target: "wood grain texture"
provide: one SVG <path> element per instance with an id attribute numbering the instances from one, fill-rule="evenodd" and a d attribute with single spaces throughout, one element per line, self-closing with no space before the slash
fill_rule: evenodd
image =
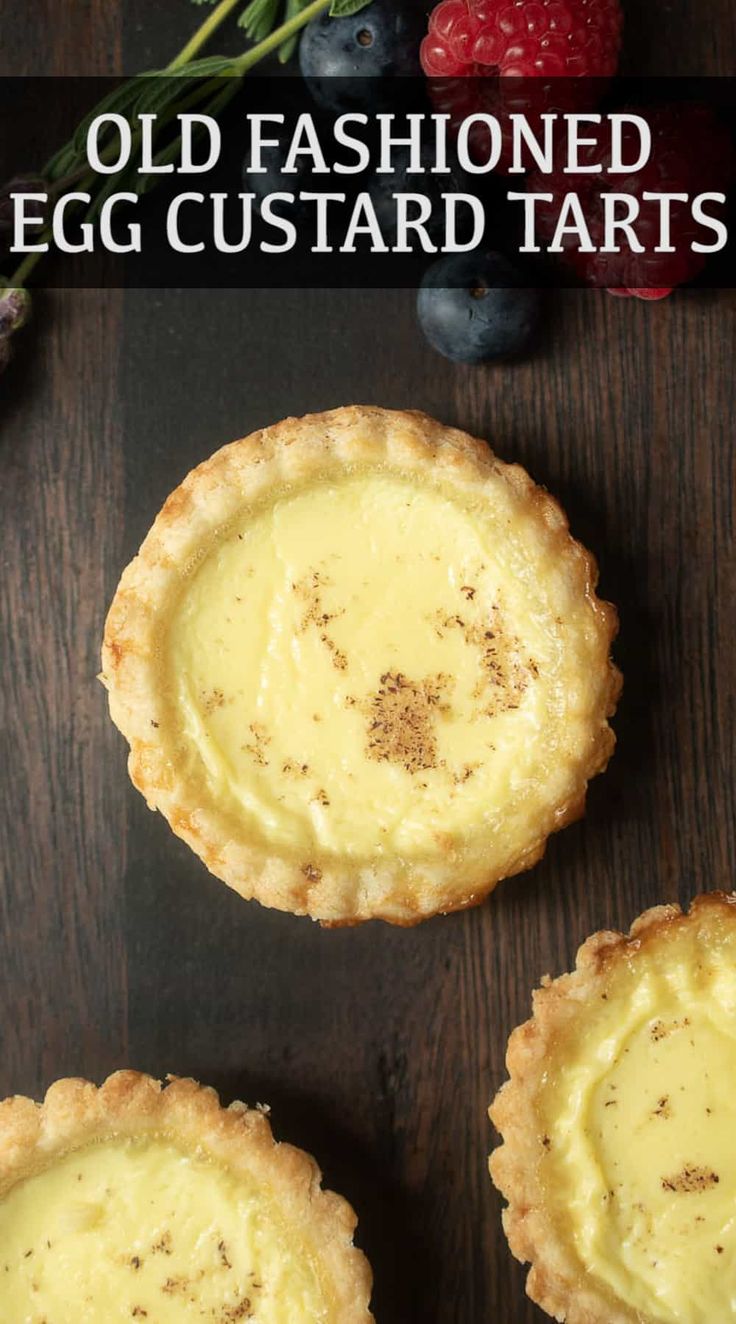
<path id="1" fill-rule="evenodd" d="M 127 1054 L 126 964 L 120 879 L 125 849 L 124 801 L 118 785 L 116 751 L 94 683 L 105 598 L 115 583 L 122 529 L 122 457 L 116 410 L 121 294 L 101 291 L 36 299 L 36 327 L 23 338 L 16 361 L 0 386 L 0 766 L 3 770 L 0 815 L 0 1016 L 2 1023 L 3 1093 L 26 1091 L 37 1094 L 60 1070 L 79 1073 L 95 1058 L 103 1073 Z M 80 62 L 88 73 L 114 68 L 122 29 L 118 7 L 96 3 L 65 7 L 42 3 L 29 7 L 0 4 L 0 73 L 9 74 L 65 73 Z"/>
<path id="2" fill-rule="evenodd" d="M 379 925 L 335 934 L 245 905 L 210 878 L 132 795 L 128 895 L 132 1058 L 153 1071 L 170 1064 L 217 1081 L 226 1093 L 271 1101 L 277 1128 L 312 1148 L 361 1212 L 363 1240 L 376 1263 L 378 1320 L 471 1324 L 480 1318 L 532 1322 L 540 1314 L 524 1302 L 521 1270 L 509 1258 L 499 1227 L 499 1202 L 486 1181 L 485 1154 L 493 1140 L 484 1109 L 502 1077 L 509 1029 L 528 1014 L 531 983 L 569 967 L 578 944 L 596 927 L 625 927 L 645 906 L 733 883 L 734 626 L 732 382 L 730 364 L 735 304 L 731 295 L 682 296 L 656 309 L 591 292 L 552 297 L 547 343 L 530 362 L 503 369 L 457 369 L 435 358 L 416 333 L 412 295 L 405 293 L 191 293 L 128 295 L 122 393 L 130 494 L 125 535 L 132 553 L 172 483 L 216 444 L 279 417 L 350 401 L 422 408 L 488 437 L 503 457 L 520 459 L 567 507 L 574 529 L 600 556 L 603 591 L 621 607 L 622 630 L 616 653 L 628 681 L 618 722 L 619 750 L 607 774 L 593 785 L 587 819 L 554 839 L 543 864 L 525 878 L 508 881 L 482 909 L 398 933 Z M 202 335 L 227 353 L 205 352 Z"/>
<path id="3" fill-rule="evenodd" d="M 376 1274 L 375 1311 L 380 1324 L 539 1324 L 544 1317 L 524 1298 L 523 1272 L 507 1252 L 484 1161 L 493 1139 L 484 1110 L 503 1077 L 506 1035 L 528 1013 L 531 984 L 569 967 L 578 944 L 596 927 L 625 926 L 647 905 L 734 883 L 734 751 L 736 747 L 733 372 L 736 295 L 685 293 L 660 306 L 614 300 L 599 292 L 550 295 L 545 341 L 532 360 L 509 367 L 464 370 L 438 359 L 418 335 L 410 292 L 152 292 L 56 294 L 46 299 L 12 376 L 3 379 L 0 448 L 0 737 L 2 741 L 0 994 L 3 1031 L 0 1092 L 34 1089 L 71 1070 L 99 1077 L 115 1064 L 198 1075 L 231 1096 L 271 1103 L 275 1130 L 315 1152 L 330 1182 L 353 1199 Z M 126 783 L 124 745 L 108 724 L 95 676 L 99 628 L 116 578 L 174 483 L 218 444 L 280 417 L 353 401 L 422 409 L 488 437 L 503 458 L 520 460 L 565 503 L 574 530 L 600 557 L 602 591 L 621 608 L 622 630 L 615 654 L 627 677 L 615 759 L 592 789 L 587 819 L 557 837 L 537 870 L 506 885 L 481 909 L 401 932 L 379 925 L 333 932 L 246 904 L 210 877 Z M 117 41 L 123 67 L 161 62 L 191 16 L 183 0 L 64 6 L 63 55 L 44 28 L 31 67 L 67 72 L 100 70 Z M 693 0 L 654 1 L 631 8 L 631 30 L 658 72 L 733 72 L 736 46 L 731 0 L 713 0 L 705 25 Z M 2 3 L 3 59 L 28 64 L 29 11 Z"/>
<path id="4" fill-rule="evenodd" d="M 41 1089 L 60 1069 L 80 1072 L 92 1056 L 104 1071 L 127 1052 L 126 976 L 120 883 L 125 847 L 124 800 L 120 792 L 116 743 L 110 736 L 95 681 L 105 597 L 112 587 L 120 553 L 122 460 L 115 402 L 120 297 L 114 293 L 86 293 L 39 300 L 38 317 L 46 326 L 26 342 L 2 388 L 0 454 L 0 641 L 2 664 L 0 691 L 0 765 L 3 769 L 0 820 L 0 1016 L 2 1020 L 3 1092 Z"/>

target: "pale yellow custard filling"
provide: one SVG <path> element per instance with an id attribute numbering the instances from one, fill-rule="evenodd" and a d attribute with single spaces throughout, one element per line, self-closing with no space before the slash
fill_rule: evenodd
<path id="1" fill-rule="evenodd" d="M 656 940 L 619 972 L 583 1026 L 576 1020 L 574 1040 L 559 1043 L 539 1101 L 546 1198 L 557 1219 L 561 1236 L 570 1238 L 580 1265 L 643 1319 L 661 1324 L 725 1324 L 736 1319 L 736 943 L 732 936 L 698 945 L 686 927 L 664 945 Z"/>
<path id="2" fill-rule="evenodd" d="M 287 492 L 220 533 L 187 578 L 161 641 L 171 699 L 168 736 L 176 744 L 176 773 L 196 761 L 204 768 L 211 798 L 220 808 L 250 822 L 253 834 L 282 848 L 365 858 L 388 854 L 415 857 L 436 849 L 436 836 L 462 843 L 477 826 L 502 838 L 502 848 L 512 859 L 535 811 L 564 800 L 572 778 L 565 742 L 574 741 L 595 640 L 589 605 L 573 586 L 568 590 L 555 562 L 533 561 L 508 526 L 508 514 L 496 516 L 482 500 L 467 499 L 388 471 L 373 470 Z M 565 632 L 559 614 L 569 609 Z"/>
<path id="3" fill-rule="evenodd" d="M 283 1222 L 266 1193 L 206 1155 L 186 1153 L 163 1139 L 106 1140 L 73 1152 L 12 1188 L 0 1202 L 0 1318 L 4 1324 L 225 1324 L 247 1320 L 259 1324 L 334 1324 L 335 1314 L 308 1245 Z"/>

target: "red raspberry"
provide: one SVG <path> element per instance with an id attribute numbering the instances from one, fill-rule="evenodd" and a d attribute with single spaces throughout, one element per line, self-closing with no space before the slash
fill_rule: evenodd
<path id="1" fill-rule="evenodd" d="M 484 76 L 495 74 L 516 77 L 574 77 L 607 78 L 615 74 L 620 49 L 623 18 L 619 0 L 441 0 L 431 14 L 428 34 L 421 46 L 421 62 L 425 73 L 431 77 Z"/>
<path id="2" fill-rule="evenodd" d="M 607 292 L 618 297 L 637 297 L 643 300 L 650 301 L 656 301 L 666 298 L 674 292 L 674 287 L 652 288 L 621 288 L 609 287 Z"/>
<path id="3" fill-rule="evenodd" d="M 583 152 L 583 165 L 603 165 L 602 174 L 565 174 L 566 146 L 564 136 L 558 143 L 556 168 L 552 176 L 535 170 L 526 177 L 529 191 L 551 194 L 554 202 L 537 204 L 536 238 L 548 243 L 553 236 L 564 197 L 569 192 L 577 193 L 590 237 L 597 249 L 604 244 L 603 193 L 623 192 L 639 203 L 639 215 L 632 228 L 647 251 L 635 254 L 622 244 L 620 253 L 580 253 L 575 236 L 568 236 L 562 258 L 583 282 L 603 288 L 620 297 L 633 296 L 651 301 L 666 298 L 676 287 L 694 279 L 705 266 L 706 256 L 692 251 L 692 241 L 702 238 L 688 203 L 673 203 L 671 210 L 671 242 L 675 252 L 655 252 L 659 239 L 659 209 L 653 201 L 644 201 L 643 194 L 680 193 L 692 198 L 704 191 L 728 192 L 734 173 L 733 149 L 728 129 L 708 107 L 693 103 L 633 108 L 648 122 L 652 138 L 652 151 L 647 165 L 623 178 L 605 174 L 611 151 L 604 138 Z"/>

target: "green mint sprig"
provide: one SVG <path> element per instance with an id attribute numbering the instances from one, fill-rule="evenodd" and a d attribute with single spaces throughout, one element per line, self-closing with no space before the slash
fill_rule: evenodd
<path id="1" fill-rule="evenodd" d="M 177 115 L 196 106 L 208 115 L 216 116 L 237 92 L 247 72 L 274 51 L 291 53 L 300 30 L 324 11 L 336 17 L 352 14 L 369 4 L 371 0 L 251 0 L 240 18 L 254 44 L 237 57 L 211 56 L 198 58 L 199 51 L 243 0 L 192 0 L 193 4 L 212 4 L 212 11 L 166 68 L 138 74 L 109 93 L 82 121 L 69 141 L 51 157 L 41 174 L 52 198 L 71 188 L 94 194 L 86 216 L 94 220 L 107 196 L 121 187 L 121 176 L 117 174 L 101 180 L 89 168 L 86 157 L 87 134 L 92 120 L 102 113 L 116 112 L 126 117 L 133 126 L 141 113 L 156 113 L 159 131 L 175 120 Z M 25 285 L 43 254 L 37 252 L 27 255 L 8 282 L 0 277 L 0 291 L 25 291 Z M 130 168 L 125 174 L 130 190 L 141 194 L 154 185 L 157 177 L 142 177 L 137 174 L 136 148 L 140 146 L 140 134 L 134 131 Z M 16 321 L 0 318 L 0 369 L 9 357 L 9 344 L 3 341 L 17 328 Z M 180 140 L 176 139 L 159 152 L 154 162 L 161 165 L 176 156 Z M 101 157 L 113 158 L 112 130 L 107 144 L 103 134 L 99 143 Z M 40 237 L 51 244 L 53 237 L 49 228 Z"/>

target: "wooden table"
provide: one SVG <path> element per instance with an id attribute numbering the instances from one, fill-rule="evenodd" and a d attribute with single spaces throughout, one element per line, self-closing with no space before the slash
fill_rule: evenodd
<path id="1" fill-rule="evenodd" d="M 536 357 L 513 367 L 458 368 L 436 357 L 418 334 L 410 292 L 87 292 L 42 295 L 35 326 L 0 394 L 0 741 L 0 1092 L 39 1092 L 59 1074 L 103 1075 L 121 1065 L 196 1075 L 232 1097 L 271 1102 L 275 1131 L 316 1153 L 328 1182 L 353 1200 L 376 1275 L 375 1310 L 380 1324 L 522 1324 L 543 1318 L 524 1298 L 524 1273 L 507 1252 L 484 1158 L 493 1141 L 485 1107 L 503 1078 L 506 1035 L 528 1013 L 532 983 L 569 967 L 578 944 L 596 927 L 627 926 L 642 907 L 733 884 L 736 588 L 733 540 L 735 295 L 684 293 L 661 305 L 615 300 L 599 292 L 550 295 L 545 342 Z M 621 607 L 622 630 L 615 654 L 627 677 L 614 762 L 592 788 L 587 819 L 554 840 L 543 863 L 477 910 L 401 932 L 380 924 L 334 932 L 245 903 L 211 877 L 127 783 L 123 742 L 111 726 L 96 675 L 102 622 L 117 579 L 173 483 L 218 444 L 282 416 L 354 401 L 423 409 L 489 438 L 502 457 L 521 461 L 566 504 L 574 531 L 600 556 L 602 592 Z M 162 62 L 193 18 L 182 1 L 25 6 L 0 0 L 1 72 L 110 72 Z M 631 2 L 630 48 L 644 53 L 637 71 L 727 73 L 736 68 L 736 11 L 730 1 L 660 0 Z"/>

